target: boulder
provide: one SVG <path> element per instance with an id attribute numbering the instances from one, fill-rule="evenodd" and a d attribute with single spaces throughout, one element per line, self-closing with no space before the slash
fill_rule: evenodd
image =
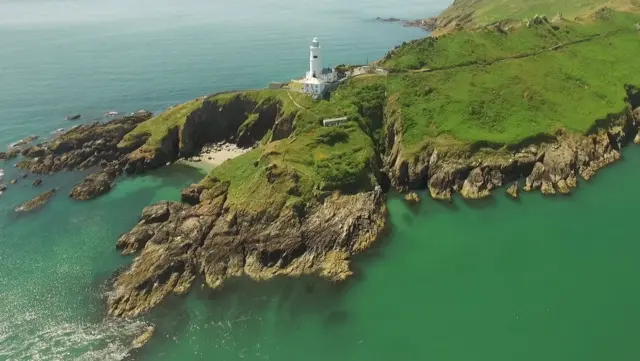
<path id="1" fill-rule="evenodd" d="M 420 202 L 420 198 L 417 193 L 413 192 L 411 192 L 404 196 L 405 201 L 409 204 L 412 205 L 418 204 Z"/>
<path id="2" fill-rule="evenodd" d="M 81 114 L 75 114 L 73 115 L 72 115 L 65 117 L 65 120 L 74 121 L 72 120 L 77 120 L 81 118 Z"/>
<path id="3" fill-rule="evenodd" d="M 0 192 L 3 192 L 7 190 L 7 186 L 3 184 L 0 184 Z"/>
<path id="4" fill-rule="evenodd" d="M 51 199 L 56 193 L 58 189 L 52 189 L 48 191 L 39 195 L 14 210 L 17 212 L 29 212 L 37 209 L 41 207 Z"/>
<path id="5" fill-rule="evenodd" d="M 42 185 L 43 181 L 42 178 L 39 178 L 35 180 L 32 184 L 33 187 L 37 187 Z"/>
<path id="6" fill-rule="evenodd" d="M 10 184 L 14 185 L 18 183 L 18 180 L 16 179 L 14 179 L 10 181 Z"/>
<path id="7" fill-rule="evenodd" d="M 519 186 L 517 182 L 516 182 L 511 185 L 511 186 L 507 188 L 506 193 L 512 197 L 512 198 L 517 199 L 519 196 L 518 191 L 519 193 Z"/>

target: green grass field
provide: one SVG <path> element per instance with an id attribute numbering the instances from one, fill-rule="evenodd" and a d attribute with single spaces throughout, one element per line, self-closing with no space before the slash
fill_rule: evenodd
<path id="1" fill-rule="evenodd" d="M 640 85 L 640 62 L 632 54 L 640 54 L 640 34 L 633 25 L 640 20 L 640 15 L 610 12 L 605 18 L 586 25 L 568 23 L 556 30 L 545 24 L 515 30 L 507 35 L 488 30 L 450 34 L 435 41 L 422 41 L 400 49 L 386 62 L 400 72 L 390 75 L 387 80 L 389 92 L 396 95 L 401 109 L 406 149 L 417 152 L 438 137 L 448 136 L 468 144 L 481 143 L 492 143 L 496 145 L 511 145 L 540 134 L 552 135 L 559 129 L 582 133 L 587 132 L 596 120 L 606 118 L 607 114 L 620 113 L 625 107 L 625 84 Z M 528 57 L 501 61 L 490 65 L 484 60 L 516 55 L 520 51 L 527 52 L 570 40 L 583 38 L 596 34 L 608 35 Z M 399 66 L 407 56 L 414 56 L 424 62 L 424 68 L 446 67 L 447 64 L 480 61 L 474 65 L 436 71 L 412 72 Z"/>

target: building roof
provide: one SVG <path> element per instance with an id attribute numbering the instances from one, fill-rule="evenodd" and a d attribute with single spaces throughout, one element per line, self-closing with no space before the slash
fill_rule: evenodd
<path id="1" fill-rule="evenodd" d="M 324 84 L 325 82 L 317 78 L 306 78 L 303 82 L 303 83 L 308 84 Z"/>

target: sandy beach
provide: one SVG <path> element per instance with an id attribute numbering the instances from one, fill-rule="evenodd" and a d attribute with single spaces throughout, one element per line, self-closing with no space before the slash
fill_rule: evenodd
<path id="1" fill-rule="evenodd" d="M 183 162 L 198 168 L 206 169 L 208 170 L 220 165 L 226 161 L 241 155 L 251 150 L 251 148 L 242 148 L 230 143 L 216 143 L 203 146 L 203 147 L 199 155 L 184 160 Z"/>

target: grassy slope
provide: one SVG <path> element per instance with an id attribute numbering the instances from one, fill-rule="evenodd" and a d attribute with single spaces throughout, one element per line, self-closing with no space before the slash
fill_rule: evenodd
<path id="1" fill-rule="evenodd" d="M 248 209 L 257 212 L 267 209 L 271 211 L 301 203 L 307 203 L 324 192 L 338 190 L 345 192 L 360 190 L 371 189 L 375 186 L 377 169 L 375 146 L 369 134 L 370 123 L 360 112 L 367 109 L 367 102 L 373 93 L 375 99 L 383 103 L 384 89 L 371 84 L 376 82 L 364 77 L 352 81 L 333 94 L 331 101 L 314 102 L 307 96 L 293 92 L 279 91 L 280 97 L 289 99 L 289 94 L 303 109 L 298 112 L 295 119 L 296 129 L 291 137 L 275 142 L 270 142 L 242 156 L 227 162 L 212 171 L 211 176 L 223 181 L 231 181 L 228 203 L 242 209 Z M 350 120 L 347 124 L 330 128 L 322 127 L 320 119 L 348 115 Z M 273 182 L 266 181 L 268 173 L 278 174 Z"/>
<path id="2" fill-rule="evenodd" d="M 632 25 L 640 19 L 639 15 L 609 12 L 606 18 L 583 25 L 566 23 L 556 30 L 545 24 L 517 29 L 506 35 L 487 30 L 476 32 L 458 32 L 440 38 L 436 41 L 424 41 L 401 48 L 383 64 L 401 72 L 388 76 L 388 87 L 391 94 L 397 95 L 403 117 L 405 150 L 418 151 L 438 137 L 449 136 L 465 143 L 495 143 L 509 145 L 539 134 L 552 134 L 559 129 L 581 132 L 587 132 L 597 119 L 605 118 L 609 113 L 619 113 L 625 106 L 624 84 L 640 85 L 640 64 L 629 54 L 640 54 L 640 35 Z M 555 43 L 600 33 L 610 34 L 616 28 L 621 32 L 526 58 L 502 61 L 489 65 L 482 65 L 483 58 L 488 60 L 547 47 Z M 437 71 L 404 72 L 402 56 L 419 58 L 426 68 L 440 67 L 449 64 L 481 60 L 481 64 Z M 474 49 L 465 53 L 462 49 Z"/>
<path id="3" fill-rule="evenodd" d="M 515 0 L 457 0 L 439 16 L 439 25 L 445 26 L 454 20 L 464 24 L 468 27 L 474 27 L 489 24 L 506 19 L 520 20 L 531 17 L 537 14 L 551 16 L 560 13 L 566 18 L 570 19 L 592 13 L 603 6 L 625 11 L 636 10 L 640 9 L 640 0 Z"/>

